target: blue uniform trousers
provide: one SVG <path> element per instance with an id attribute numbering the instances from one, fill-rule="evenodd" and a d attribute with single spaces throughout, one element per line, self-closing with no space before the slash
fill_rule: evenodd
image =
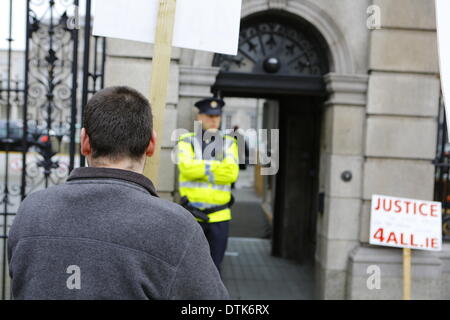
<path id="1" fill-rule="evenodd" d="M 220 273 L 220 267 L 223 260 L 227 245 L 228 238 L 229 232 L 229 221 L 223 221 L 225 222 L 207 223 L 200 223 L 201 226 L 209 243 L 212 258 L 217 268 Z"/>

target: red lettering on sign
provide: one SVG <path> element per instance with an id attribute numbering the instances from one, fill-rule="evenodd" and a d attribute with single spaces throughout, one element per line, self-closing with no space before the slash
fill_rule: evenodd
<path id="1" fill-rule="evenodd" d="M 415 235 L 411 234 L 410 239 L 410 245 L 413 246 L 417 247 L 418 245 L 414 243 L 414 236 Z"/>
<path id="2" fill-rule="evenodd" d="M 382 198 L 378 198 L 377 206 L 376 206 L 375 210 L 378 211 L 380 209 L 381 205 L 380 203 L 381 199 Z"/>
<path id="3" fill-rule="evenodd" d="M 427 215 L 423 210 L 423 206 L 427 205 L 425 204 L 427 203 L 422 203 L 421 205 L 420 203 L 419 210 L 420 214 L 424 216 L 428 216 Z"/>
<path id="4" fill-rule="evenodd" d="M 383 199 L 383 209 L 388 212 L 391 211 L 392 207 L 392 200 Z M 389 207 L 387 207 L 387 203 L 385 202 L 389 201 Z"/>
<path id="5" fill-rule="evenodd" d="M 398 244 L 397 239 L 394 232 L 391 232 L 389 235 L 389 236 L 386 243 L 395 242 L 393 243 Z"/>
<path id="6" fill-rule="evenodd" d="M 401 210 L 400 202 L 401 202 L 400 200 L 396 200 L 394 203 L 394 204 L 396 208 L 395 212 L 398 213 L 400 213 L 402 209 Z"/>
<path id="7" fill-rule="evenodd" d="M 409 211 L 409 205 L 412 203 L 409 201 L 404 201 L 404 202 L 406 206 L 405 205 L 406 209 L 406 212 L 408 215 Z"/>
<path id="8" fill-rule="evenodd" d="M 384 233 L 383 228 L 379 228 L 375 233 L 373 236 L 373 238 L 379 240 L 381 242 L 385 241 L 384 240 L 383 233 Z"/>
<path id="9" fill-rule="evenodd" d="M 427 216 L 438 217 L 437 213 L 439 212 L 438 204 L 423 203 L 419 202 L 404 200 L 397 200 L 389 199 L 378 197 L 375 204 L 374 211 L 380 211 L 400 213 L 411 214 L 417 215 L 418 214 L 425 217 Z"/>
<path id="10" fill-rule="evenodd" d="M 432 238 L 431 241 L 431 247 L 435 249 L 437 249 L 437 238 Z"/>
<path id="11" fill-rule="evenodd" d="M 435 217 L 437 217 L 436 213 L 438 212 L 438 205 L 436 204 L 432 204 L 430 207 L 430 216 Z"/>
<path id="12" fill-rule="evenodd" d="M 401 233 L 400 236 L 400 245 L 406 245 L 408 244 L 404 242 L 404 233 Z"/>

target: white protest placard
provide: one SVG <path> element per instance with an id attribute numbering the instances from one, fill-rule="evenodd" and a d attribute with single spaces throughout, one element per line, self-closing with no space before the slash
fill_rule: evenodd
<path id="1" fill-rule="evenodd" d="M 446 104 L 446 115 L 448 127 L 450 128 L 450 111 L 449 113 L 450 105 L 450 0 L 436 0 L 436 12 L 437 24 L 438 44 L 439 50 L 440 72 L 441 81 L 442 89 L 444 100 Z M 449 138 L 450 141 L 450 130 L 448 130 Z"/>
<path id="2" fill-rule="evenodd" d="M 176 7 L 173 41 L 172 45 L 176 47 L 200 50 L 225 54 L 236 55 L 238 48 L 242 0 L 177 0 Z M 150 43 L 154 43 L 158 16 L 159 0 L 95 0 L 93 35 L 124 39 Z"/>
<path id="3" fill-rule="evenodd" d="M 379 195 L 372 195 L 370 226 L 370 244 L 376 245 L 424 250 L 440 251 L 442 244 L 442 207 L 440 202 L 425 201 Z"/>

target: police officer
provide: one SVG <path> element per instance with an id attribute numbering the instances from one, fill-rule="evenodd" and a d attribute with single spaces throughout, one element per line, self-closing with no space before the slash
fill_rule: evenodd
<path id="1" fill-rule="evenodd" d="M 224 100 L 217 98 L 209 98 L 197 102 L 195 106 L 199 109 L 197 120 L 202 122 L 202 135 L 191 132 L 181 136 L 178 142 L 179 190 L 181 198 L 181 204 L 192 213 L 202 227 L 209 243 L 213 261 L 219 270 L 226 249 L 229 231 L 229 222 L 232 218 L 230 208 L 233 203 L 233 198 L 231 192 L 231 184 L 237 180 L 239 171 L 238 145 L 234 137 L 220 133 L 219 129 L 221 121 L 222 109 L 225 105 Z M 215 142 L 215 147 L 210 145 Z"/>

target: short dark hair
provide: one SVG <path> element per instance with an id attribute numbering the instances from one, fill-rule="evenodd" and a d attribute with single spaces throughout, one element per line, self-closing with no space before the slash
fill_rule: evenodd
<path id="1" fill-rule="evenodd" d="M 116 160 L 128 157 L 134 160 L 138 160 L 144 155 L 152 136 L 153 122 L 151 107 L 149 101 L 141 94 L 137 90 L 124 86 L 105 88 L 98 92 L 90 99 L 85 108 L 83 118 L 83 125 L 89 137 L 92 150 L 92 158 L 106 157 L 112 160 Z"/>

